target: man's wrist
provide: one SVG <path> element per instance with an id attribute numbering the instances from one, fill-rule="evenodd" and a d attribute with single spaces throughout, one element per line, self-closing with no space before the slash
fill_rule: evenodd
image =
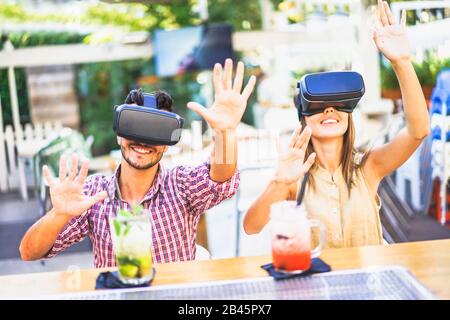
<path id="1" fill-rule="evenodd" d="M 64 225 L 68 223 L 73 217 L 70 215 L 63 213 L 59 212 L 53 208 L 45 215 L 49 218 L 56 223 L 62 224 Z"/>
<path id="2" fill-rule="evenodd" d="M 236 128 L 231 127 L 229 128 L 217 128 L 211 127 L 212 131 L 216 134 L 220 134 L 222 135 L 227 134 L 225 135 L 231 134 L 235 134 L 236 132 Z"/>

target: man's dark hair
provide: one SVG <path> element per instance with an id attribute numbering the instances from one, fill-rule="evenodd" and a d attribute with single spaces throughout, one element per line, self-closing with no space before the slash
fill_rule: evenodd
<path id="1" fill-rule="evenodd" d="M 158 90 L 152 93 L 156 96 L 157 105 L 157 109 L 173 112 L 172 110 L 173 100 L 171 96 L 167 92 L 160 90 Z M 140 89 L 135 89 L 131 90 L 125 100 L 125 104 L 136 104 L 140 106 L 144 106 L 144 100 L 143 93 L 142 89 L 138 88 Z"/>

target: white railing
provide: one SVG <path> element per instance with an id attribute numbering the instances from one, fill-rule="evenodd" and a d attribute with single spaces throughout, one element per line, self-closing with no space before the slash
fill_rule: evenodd
<path id="1" fill-rule="evenodd" d="M 14 131 L 11 125 L 6 126 L 5 131 L 0 130 L 0 192 L 5 192 L 19 188 L 24 199 L 27 199 L 27 184 L 25 168 L 26 162 L 28 160 L 32 161 L 34 157 L 43 145 L 54 135 L 62 129 L 61 123 L 53 123 L 47 122 L 45 123 L 39 123 L 32 126 L 29 122 L 22 127 L 18 131 Z"/>

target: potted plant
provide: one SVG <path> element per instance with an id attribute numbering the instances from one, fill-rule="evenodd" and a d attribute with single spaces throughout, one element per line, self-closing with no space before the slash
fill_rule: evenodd
<path id="1" fill-rule="evenodd" d="M 413 60 L 413 65 L 422 88 L 426 100 L 430 100 L 434 86 L 435 88 L 438 73 L 443 69 L 450 67 L 450 59 L 439 59 L 435 53 L 427 50 L 424 55 L 424 59 L 420 63 Z M 401 98 L 400 88 L 396 77 L 392 67 L 390 64 L 381 64 L 381 79 L 382 97 L 389 99 L 396 100 Z"/>
<path id="2" fill-rule="evenodd" d="M 426 51 L 425 56 L 422 62 L 420 63 L 413 62 L 414 68 L 420 83 L 421 83 L 422 89 L 426 100 L 430 100 L 432 91 L 435 85 L 437 73 L 439 69 L 440 62 L 434 54 L 432 54 L 428 51 Z"/>
<path id="3" fill-rule="evenodd" d="M 381 64 L 381 94 L 383 98 L 390 99 L 395 101 L 401 98 L 401 94 L 399 84 L 393 69 L 390 64 Z"/>

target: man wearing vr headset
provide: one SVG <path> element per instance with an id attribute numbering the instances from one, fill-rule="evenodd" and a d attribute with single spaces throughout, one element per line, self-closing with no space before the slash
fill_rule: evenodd
<path id="1" fill-rule="evenodd" d="M 238 62 L 234 82 L 232 78 L 233 64 L 232 59 L 226 59 L 224 70 L 220 64 L 215 64 L 213 77 L 215 97 L 214 105 L 208 109 L 194 102 L 189 102 L 187 106 L 200 115 L 207 121 L 214 133 L 214 140 L 210 160 L 196 167 L 179 166 L 172 169 L 166 169 L 159 163 L 168 146 L 175 143 L 179 137 L 177 132 L 168 137 L 154 131 L 154 127 L 163 123 L 170 125 L 181 119 L 171 112 L 172 101 L 169 95 L 162 92 L 155 93 L 157 110 L 140 107 L 145 103 L 146 96 L 138 91 L 132 91 L 122 106 L 116 108 L 114 127 L 118 135 L 117 140 L 122 152 L 122 160 L 114 175 L 107 177 L 99 175 L 87 176 L 88 162 L 84 161 L 78 173 L 78 156 L 72 155 L 71 168 L 66 168 L 67 157 L 61 156 L 58 180 L 52 177 L 47 167 L 42 168 L 44 175 L 49 184 L 53 208 L 29 229 L 20 245 L 22 260 L 33 260 L 53 256 L 89 235 L 94 247 L 94 263 L 96 267 L 109 267 L 115 264 L 108 219 L 119 207 L 129 209 L 136 204 L 140 204 L 151 212 L 153 227 L 153 262 L 168 262 L 195 259 L 197 225 L 202 213 L 226 199 L 232 197 L 238 188 L 239 176 L 237 169 L 237 146 L 236 129 L 241 120 L 254 85 L 256 77 L 252 76 L 243 90 L 244 63 Z M 154 136 L 148 137 L 141 127 L 146 125 Z M 159 145 L 151 141 L 163 141 L 165 145 Z"/>
<path id="2" fill-rule="evenodd" d="M 360 76 L 354 72 L 309 74 L 299 82 L 300 92 L 296 100 L 301 125 L 293 134 L 287 151 L 280 155 L 275 175 L 264 192 L 252 205 L 245 216 L 244 228 L 248 234 L 258 233 L 268 222 L 271 204 L 280 201 L 301 198 L 310 218 L 318 219 L 326 226 L 327 247 L 348 247 L 383 244 L 383 239 L 379 211 L 381 204 L 377 192 L 380 181 L 407 161 L 430 131 L 430 122 L 425 99 L 410 59 L 410 48 L 407 37 L 405 24 L 406 16 L 403 11 L 400 24 L 396 24 L 387 3 L 379 1 L 377 25 L 372 36 L 377 47 L 392 64 L 399 82 L 403 99 L 406 127 L 393 139 L 385 145 L 373 148 L 364 154 L 357 153 L 354 147 L 355 132 L 351 112 L 364 92 L 364 85 Z"/>

